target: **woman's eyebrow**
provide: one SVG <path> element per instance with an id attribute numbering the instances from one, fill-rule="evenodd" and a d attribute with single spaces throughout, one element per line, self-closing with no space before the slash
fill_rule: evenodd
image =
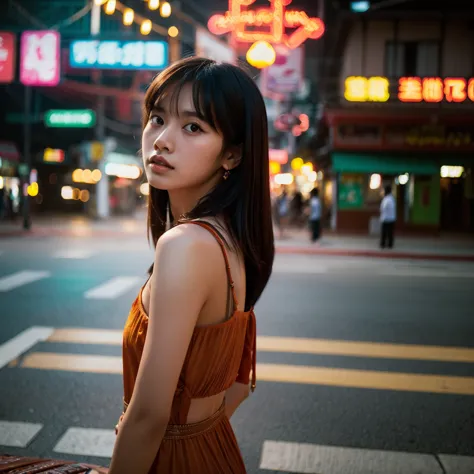
<path id="1" fill-rule="evenodd" d="M 178 115 L 181 115 L 187 117 L 192 117 L 200 119 L 200 120 L 204 120 L 203 116 L 196 111 L 197 110 L 193 110 L 189 109 L 191 110 L 186 110 L 178 111 Z M 152 108 L 151 112 L 166 114 L 167 110 L 165 108 L 160 105 L 156 105 Z"/>

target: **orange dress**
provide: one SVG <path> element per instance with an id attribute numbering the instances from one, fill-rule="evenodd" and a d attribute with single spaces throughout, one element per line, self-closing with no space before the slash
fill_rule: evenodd
<path id="1" fill-rule="evenodd" d="M 192 399 L 214 396 L 230 388 L 235 381 L 248 385 L 252 370 L 252 392 L 255 386 L 256 342 L 256 324 L 253 309 L 247 312 L 235 310 L 238 306 L 228 259 L 224 243 L 216 231 L 209 224 L 193 221 L 213 234 L 221 247 L 225 261 L 230 289 L 232 294 L 234 313 L 222 323 L 195 327 L 194 331 L 181 372 L 173 401 L 169 424 L 149 474 L 183 474 L 187 473 L 212 474 L 239 474 L 247 472 L 232 428 L 224 410 L 224 405 L 211 417 L 201 422 L 185 424 Z M 131 399 L 147 332 L 148 318 L 142 304 L 142 288 L 132 307 L 124 329 L 123 352 L 124 412 Z"/>

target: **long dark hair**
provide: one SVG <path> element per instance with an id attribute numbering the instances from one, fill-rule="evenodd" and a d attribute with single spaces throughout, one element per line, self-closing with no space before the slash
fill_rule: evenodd
<path id="1" fill-rule="evenodd" d="M 264 102 L 260 92 L 251 77 L 240 67 L 203 58 L 193 57 L 178 61 L 159 74 L 152 82 L 146 93 L 143 111 L 143 129 L 147 124 L 152 109 L 169 88 L 174 88 L 171 103 L 176 104 L 182 87 L 187 84 L 192 84 L 193 101 L 197 113 L 211 126 L 223 135 L 224 149 L 237 146 L 243 152 L 240 164 L 232 170 L 227 180 L 222 180 L 206 196 L 202 197 L 193 210 L 185 216 L 178 219 L 176 223 L 183 223 L 190 220 L 209 217 L 222 217 L 233 242 L 243 254 L 246 272 L 246 310 L 254 305 L 261 295 L 271 275 L 274 256 L 274 246 L 269 179 L 268 134 L 266 111 Z M 166 231 L 169 196 L 167 191 L 150 187 L 148 202 L 148 233 L 155 247 L 161 235 Z"/>

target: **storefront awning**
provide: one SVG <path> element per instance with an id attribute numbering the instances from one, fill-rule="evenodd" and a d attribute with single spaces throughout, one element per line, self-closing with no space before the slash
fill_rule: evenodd
<path id="1" fill-rule="evenodd" d="M 354 153 L 332 152 L 332 169 L 337 172 L 358 173 L 402 174 L 407 173 L 423 175 L 428 175 L 439 174 L 440 167 L 438 163 L 429 159 L 421 159 L 417 157 L 362 153 Z"/>

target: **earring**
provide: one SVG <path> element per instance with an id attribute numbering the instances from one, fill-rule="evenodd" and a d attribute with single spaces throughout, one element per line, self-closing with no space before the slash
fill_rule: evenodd
<path id="1" fill-rule="evenodd" d="M 228 179 L 230 175 L 230 172 L 227 168 L 223 175 L 223 179 L 226 180 Z"/>

